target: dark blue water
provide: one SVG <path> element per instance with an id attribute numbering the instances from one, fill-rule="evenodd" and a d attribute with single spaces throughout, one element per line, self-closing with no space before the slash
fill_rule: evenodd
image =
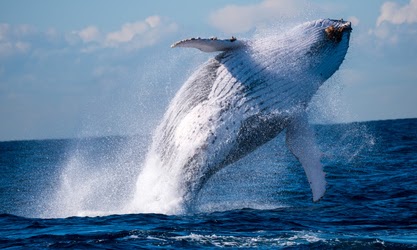
<path id="1" fill-rule="evenodd" d="M 195 214 L 175 215 L 147 214 L 124 214 L 124 207 L 133 195 L 136 178 L 150 139 L 141 137 L 111 137 L 76 140 L 57 140 L 0 142 L 0 248 L 88 248 L 115 249 L 138 248 L 205 248 L 223 247 L 301 248 L 343 248 L 354 249 L 385 248 L 404 249 L 417 247 L 417 119 L 407 119 L 335 125 L 316 125 L 320 147 L 325 154 L 323 160 L 327 174 L 328 189 L 324 199 L 317 203 L 313 203 L 306 178 L 298 162 L 285 148 L 283 136 L 279 137 L 241 161 L 222 170 L 211 179 L 199 196 Z"/>

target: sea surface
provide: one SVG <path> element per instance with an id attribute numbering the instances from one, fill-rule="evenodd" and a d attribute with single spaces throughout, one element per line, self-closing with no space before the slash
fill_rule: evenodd
<path id="1" fill-rule="evenodd" d="M 327 175 L 328 189 L 324 198 L 317 203 L 313 203 L 307 180 L 299 163 L 286 148 L 282 135 L 270 142 L 240 161 L 218 172 L 201 191 L 193 214 L 141 214 L 126 210 L 126 206 L 133 198 L 137 177 L 150 140 L 149 136 L 111 137 L 76 139 L 20 141 L 0 142 L 0 249 L 20 249 L 69 248 L 84 249 L 175 248 L 207 248 L 226 247 L 237 248 L 340 249 L 417 249 L 417 119 L 394 120 L 315 126 L 320 147 L 324 154 L 323 161 Z"/>

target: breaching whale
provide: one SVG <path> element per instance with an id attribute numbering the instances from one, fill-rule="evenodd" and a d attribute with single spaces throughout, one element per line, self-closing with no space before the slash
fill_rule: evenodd
<path id="1" fill-rule="evenodd" d="M 137 192 L 133 201 L 136 211 L 145 212 L 178 213 L 190 210 L 199 191 L 211 176 L 222 168 L 244 157 L 285 130 L 287 146 L 304 168 L 312 192 L 313 202 L 323 198 L 326 188 L 325 174 L 320 160 L 321 153 L 316 144 L 314 133 L 307 120 L 306 111 L 309 102 L 320 86 L 338 70 L 348 50 L 351 27 L 351 23 L 343 20 L 321 19 L 299 25 L 285 33 L 274 34 L 251 40 L 208 38 L 210 39 L 192 38 L 177 42 L 171 46 L 195 48 L 205 52 L 221 52 L 194 72 L 180 89 L 170 104 L 161 122 L 154 133 L 153 140 L 143 167 L 137 181 Z"/>

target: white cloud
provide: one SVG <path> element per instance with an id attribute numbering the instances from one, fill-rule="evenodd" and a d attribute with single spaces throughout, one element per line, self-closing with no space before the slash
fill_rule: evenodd
<path id="1" fill-rule="evenodd" d="M 37 33 L 37 29 L 31 25 L 27 24 L 20 24 L 22 25 L 18 25 L 14 26 L 13 31 L 13 35 L 16 37 L 25 37 L 33 35 Z"/>
<path id="2" fill-rule="evenodd" d="M 380 26 L 384 22 L 388 22 L 394 24 L 413 23 L 417 23 L 417 0 L 411 0 L 407 5 L 401 6 L 395 2 L 385 2 L 381 7 L 381 13 L 376 22 L 377 26 Z"/>
<path id="3" fill-rule="evenodd" d="M 170 23 L 159 16 L 150 16 L 144 20 L 131 23 L 126 23 L 122 25 L 121 29 L 107 34 L 102 44 L 106 47 L 117 47 L 125 45 L 128 48 L 132 49 L 136 49 L 152 45 L 159 39 L 167 34 L 175 32 L 178 28 L 175 23 Z"/>
<path id="4" fill-rule="evenodd" d="M 79 33 L 81 31 L 74 31 L 64 34 L 64 37 L 67 44 L 71 46 L 75 46 L 82 42 L 82 40 Z"/>
<path id="5" fill-rule="evenodd" d="M 16 50 L 22 53 L 24 53 L 28 51 L 29 51 L 29 50 L 31 46 L 31 44 L 27 42 L 17 41 L 19 42 L 16 42 L 14 46 Z"/>
<path id="6" fill-rule="evenodd" d="M 15 25 L 13 26 L 9 24 L 5 23 L 0 23 L 0 57 L 4 57 L 12 55 L 16 53 L 25 53 L 29 51 L 31 47 L 31 43 L 24 40 L 29 38 L 32 35 L 36 33 L 36 29 L 29 25 Z"/>
<path id="7" fill-rule="evenodd" d="M 7 56 L 11 54 L 12 54 L 13 46 L 14 45 L 10 42 L 0 42 L 0 58 L 3 57 Z"/>
<path id="8" fill-rule="evenodd" d="M 130 51 L 152 46 L 168 35 L 174 33 L 178 30 L 177 24 L 166 19 L 160 16 L 155 15 L 139 21 L 125 23 L 117 30 L 109 32 L 105 32 L 97 26 L 90 25 L 80 30 L 75 30 L 65 33 L 60 32 L 54 28 L 50 28 L 45 31 L 38 31 L 35 27 L 28 25 L 13 25 L 5 23 L 0 23 L 0 57 L 7 57 L 19 53 L 38 52 L 40 48 L 43 54 L 55 51 L 68 51 L 74 49 L 84 53 L 91 53 L 102 49 L 109 48 L 122 49 L 126 51 Z"/>
<path id="9" fill-rule="evenodd" d="M 351 22 L 353 26 L 357 26 L 360 22 L 359 18 L 358 18 L 355 16 L 351 16 L 346 19 L 347 20 Z"/>
<path id="10" fill-rule="evenodd" d="M 26 53 L 30 50 L 31 46 L 31 44 L 27 42 L 18 41 L 14 42 L 10 41 L 0 41 L 0 58 L 12 55 L 16 53 Z"/>
<path id="11" fill-rule="evenodd" d="M 89 26 L 78 32 L 78 34 L 83 41 L 83 42 L 88 43 L 86 42 L 98 41 L 100 38 L 100 32 L 98 28 L 94 26 Z"/>
<path id="12" fill-rule="evenodd" d="M 245 32 L 259 24 L 272 19 L 283 18 L 291 18 L 301 14 L 304 10 L 301 6 L 308 6 L 307 2 L 303 0 L 265 0 L 259 4 L 247 5 L 229 5 L 212 13 L 209 18 L 210 24 L 224 32 L 233 33 Z"/>
<path id="13" fill-rule="evenodd" d="M 158 26 L 161 22 L 161 18 L 158 16 L 152 16 L 148 17 L 145 21 L 151 28 L 154 28 Z"/>
<path id="14" fill-rule="evenodd" d="M 139 35 L 145 33 L 149 28 L 146 22 L 140 21 L 139 22 L 131 23 L 127 23 L 122 26 L 121 30 L 113 32 L 107 34 L 106 39 L 106 44 L 110 45 L 116 45 L 120 43 L 123 43 L 131 41 L 135 35 Z"/>
<path id="15" fill-rule="evenodd" d="M 55 41 L 60 39 L 60 35 L 59 31 L 54 28 L 50 28 L 48 29 L 43 33 L 46 37 L 48 41 Z"/>
<path id="16" fill-rule="evenodd" d="M 394 45 L 402 41 L 409 40 L 409 39 L 414 40 L 417 31 L 415 25 L 417 22 L 417 0 L 410 0 L 409 3 L 402 6 L 394 2 L 387 2 L 383 3 L 380 9 L 380 14 L 376 21 L 376 25 L 375 28 L 369 30 L 368 34 L 373 36 L 378 39 L 377 43 L 381 45 L 386 44 Z"/>
<path id="17" fill-rule="evenodd" d="M 7 38 L 7 37 L 10 27 L 10 25 L 6 23 L 0 23 L 0 41 L 8 39 Z"/>
<path id="18" fill-rule="evenodd" d="M 73 46 L 78 45 L 82 42 L 84 44 L 80 51 L 85 52 L 91 52 L 105 48 L 121 48 L 130 51 L 154 45 L 156 43 L 163 37 L 178 30 L 177 24 L 173 22 L 170 22 L 166 19 L 160 16 L 155 15 L 139 21 L 125 23 L 117 30 L 109 32 L 101 32 L 97 26 L 88 26 L 81 30 L 69 32 L 65 38 L 68 43 Z"/>
<path id="19" fill-rule="evenodd" d="M 93 25 L 87 26 L 82 29 L 64 33 L 52 28 L 42 31 L 37 30 L 36 27 L 27 24 L 15 25 L 4 23 L 0 23 L 0 59 L 20 54 L 36 53 L 36 55 L 43 54 L 53 54 L 60 51 L 69 51 L 73 50 L 84 53 L 90 53 L 107 48 L 121 49 L 125 51 L 132 51 L 151 46 L 159 42 L 164 37 L 177 31 L 178 27 L 176 23 L 157 15 L 150 16 L 143 20 L 125 23 L 117 30 L 109 32 L 105 32 L 98 27 Z"/>

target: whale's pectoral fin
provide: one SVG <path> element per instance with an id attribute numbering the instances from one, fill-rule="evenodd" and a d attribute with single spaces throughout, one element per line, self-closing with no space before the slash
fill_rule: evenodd
<path id="1" fill-rule="evenodd" d="M 322 154 L 317 145 L 316 145 L 314 132 L 312 127 L 308 124 L 307 115 L 303 114 L 294 119 L 287 128 L 286 137 L 286 142 L 288 147 L 294 155 L 298 158 L 304 169 L 313 194 L 313 201 L 318 201 L 323 197 L 326 190 L 326 184 L 325 175 L 320 159 Z"/>
<path id="2" fill-rule="evenodd" d="M 170 46 L 173 48 L 177 47 L 181 47 L 196 48 L 204 52 L 208 52 L 225 51 L 235 49 L 240 47 L 244 44 L 242 41 L 238 40 L 234 37 L 230 39 L 218 39 L 214 37 L 207 39 L 197 38 L 193 38 L 187 39 L 177 42 Z"/>

